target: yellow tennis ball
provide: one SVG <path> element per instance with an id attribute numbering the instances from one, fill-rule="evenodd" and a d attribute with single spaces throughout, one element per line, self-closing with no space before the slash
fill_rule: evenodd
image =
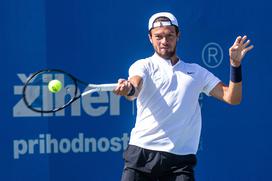
<path id="1" fill-rule="evenodd" d="M 55 93 L 56 93 L 60 91 L 62 87 L 62 83 L 58 80 L 51 80 L 48 85 L 48 88 L 50 92 Z"/>

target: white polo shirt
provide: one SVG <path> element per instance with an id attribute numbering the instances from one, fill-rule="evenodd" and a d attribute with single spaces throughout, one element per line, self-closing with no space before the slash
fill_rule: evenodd
<path id="1" fill-rule="evenodd" d="M 155 54 L 148 58 L 136 61 L 129 69 L 129 77 L 137 75 L 143 77 L 143 83 L 141 91 L 137 99 L 137 114 L 135 126 L 132 130 L 129 144 L 152 150 L 163 151 L 181 155 L 192 154 L 196 154 L 199 142 L 201 129 L 201 112 L 198 100 L 200 92 L 203 92 L 208 95 L 211 90 L 221 81 L 207 70 L 199 65 L 195 64 L 186 63 L 180 60 L 172 67 L 170 60 L 166 60 Z"/>

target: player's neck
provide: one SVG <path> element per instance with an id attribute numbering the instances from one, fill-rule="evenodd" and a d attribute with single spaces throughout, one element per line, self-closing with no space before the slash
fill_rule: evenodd
<path id="1" fill-rule="evenodd" d="M 174 66 L 179 60 L 179 58 L 175 55 L 170 58 L 172 66 Z"/>

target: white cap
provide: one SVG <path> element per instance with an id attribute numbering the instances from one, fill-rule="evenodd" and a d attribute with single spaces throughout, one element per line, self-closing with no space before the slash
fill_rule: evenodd
<path id="1" fill-rule="evenodd" d="M 152 28 L 163 26 L 170 26 L 174 25 L 178 27 L 178 22 L 174 15 L 168 12 L 159 12 L 161 13 L 157 13 L 151 16 L 151 18 L 149 20 L 148 28 L 149 32 Z M 155 24 L 154 21 L 158 18 L 160 17 L 165 17 L 169 19 L 171 21 L 156 22 Z"/>

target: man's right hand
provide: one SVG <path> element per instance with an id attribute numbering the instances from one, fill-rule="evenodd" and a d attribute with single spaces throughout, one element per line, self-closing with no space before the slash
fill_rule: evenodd
<path id="1" fill-rule="evenodd" d="M 124 79 L 119 79 L 118 81 L 118 85 L 113 92 L 117 95 L 124 96 L 129 100 L 134 100 L 139 94 L 140 93 L 143 81 L 143 80 L 139 75 L 138 77 L 137 75 L 132 77 L 128 80 Z M 134 86 L 134 88 L 133 95 L 129 96 L 128 95 L 132 90 Z"/>
<path id="2" fill-rule="evenodd" d="M 131 90 L 132 89 L 132 85 L 131 84 L 128 80 L 124 79 L 119 79 L 118 81 L 118 85 L 113 92 L 117 95 L 123 96 L 127 96 Z"/>

